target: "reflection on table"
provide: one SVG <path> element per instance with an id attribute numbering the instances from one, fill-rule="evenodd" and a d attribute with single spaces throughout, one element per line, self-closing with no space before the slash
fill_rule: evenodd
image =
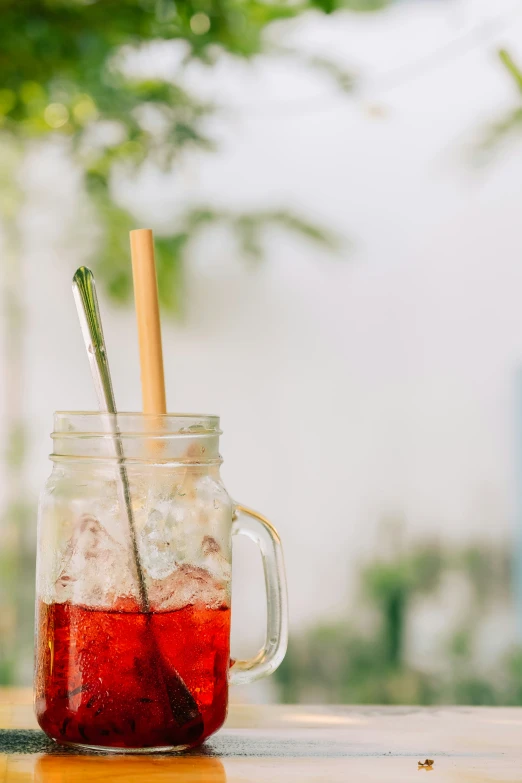
<path id="1" fill-rule="evenodd" d="M 97 783 L 101 780 L 112 780 L 127 783 L 138 781 L 150 783 L 226 783 L 227 777 L 223 765 L 219 759 L 200 756 L 178 756 L 174 757 L 142 756 L 68 755 L 50 754 L 41 756 L 36 762 L 34 777 L 35 783 Z"/>

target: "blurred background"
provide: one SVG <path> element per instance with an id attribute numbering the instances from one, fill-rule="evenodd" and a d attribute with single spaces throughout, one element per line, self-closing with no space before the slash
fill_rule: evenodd
<path id="1" fill-rule="evenodd" d="M 169 410 L 215 412 L 222 417 L 223 480 L 233 497 L 268 514 L 283 535 L 289 583 L 291 638 L 288 656 L 274 678 L 235 695 L 243 701 L 522 704 L 522 237 L 519 202 L 522 175 L 522 7 L 519 0 L 295 0 L 0 0 L 0 333 L 0 506 L 0 685 L 31 683 L 36 508 L 38 493 L 48 474 L 53 410 L 97 408 L 70 289 L 74 268 L 85 262 L 95 270 L 119 409 L 139 410 L 141 402 L 127 230 L 145 225 L 155 229 Z M 235 551 L 233 653 L 250 655 L 262 639 L 264 598 L 261 568 L 254 547 L 238 542 Z"/>

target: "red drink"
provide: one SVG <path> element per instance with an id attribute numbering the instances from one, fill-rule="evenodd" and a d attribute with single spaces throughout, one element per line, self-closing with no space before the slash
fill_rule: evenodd
<path id="1" fill-rule="evenodd" d="M 215 609 L 191 605 L 176 611 L 142 613 L 134 606 L 126 606 L 124 611 L 92 609 L 67 603 L 48 605 L 40 601 L 39 648 L 37 652 L 36 711 L 39 724 L 48 735 L 60 742 L 115 748 L 147 748 L 197 745 L 218 729 L 226 718 L 229 657 L 230 609 L 226 606 Z M 180 677 L 198 706 L 197 719 L 183 723 L 173 708 L 171 682 L 179 684 Z"/>

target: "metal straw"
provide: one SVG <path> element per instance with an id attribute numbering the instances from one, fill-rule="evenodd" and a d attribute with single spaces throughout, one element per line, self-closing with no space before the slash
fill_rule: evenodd
<path id="1" fill-rule="evenodd" d="M 143 611 L 148 613 L 150 609 L 149 599 L 137 542 L 136 528 L 132 506 L 132 502 L 121 435 L 117 421 L 117 411 L 105 344 L 100 312 L 93 273 L 86 267 L 82 266 L 76 272 L 73 278 L 72 287 L 82 333 L 89 361 L 100 410 L 109 414 L 109 420 L 117 458 L 121 483 L 121 493 L 123 497 L 130 532 L 131 542 L 137 574 L 141 606 Z"/>

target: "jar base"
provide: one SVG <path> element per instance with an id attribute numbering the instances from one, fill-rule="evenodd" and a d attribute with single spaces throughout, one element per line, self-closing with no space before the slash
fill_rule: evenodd
<path id="1" fill-rule="evenodd" d="M 63 741 L 53 740 L 57 745 L 69 747 L 84 752 L 102 753 L 105 754 L 131 755 L 162 754 L 171 754 L 182 753 L 190 749 L 195 746 L 187 744 L 176 746 L 164 746 L 154 747 L 136 748 L 100 746 Z"/>

